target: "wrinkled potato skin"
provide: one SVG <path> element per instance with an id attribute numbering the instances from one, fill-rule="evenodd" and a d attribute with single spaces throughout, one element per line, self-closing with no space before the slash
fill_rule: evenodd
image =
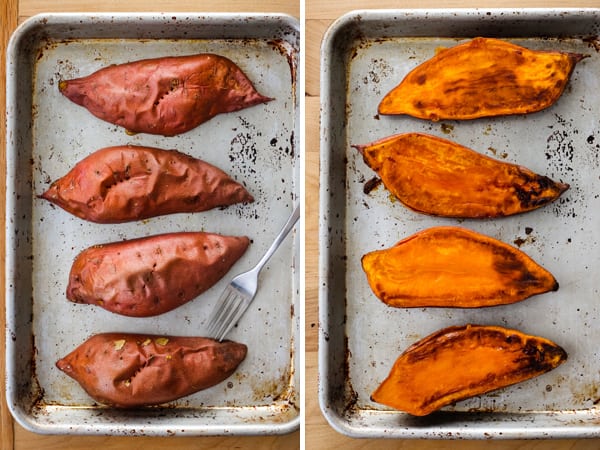
<path id="1" fill-rule="evenodd" d="M 272 100 L 258 93 L 246 75 L 230 59 L 214 54 L 199 54 L 186 56 L 154 58 L 105 67 L 85 77 L 59 81 L 59 91 L 75 103 L 84 107 L 100 119 L 123 127 L 130 132 L 136 132 L 172 136 L 189 131 L 218 114 L 235 111 Z"/>
<path id="2" fill-rule="evenodd" d="M 434 333 L 409 347 L 396 361 L 388 376 L 371 395 L 371 400 L 417 416 L 424 416 L 452 403 L 533 378 L 551 370 L 566 361 L 567 357 L 565 350 L 553 342 L 544 338 L 525 334 L 519 331 L 495 326 L 466 325 L 446 328 Z"/>
<path id="3" fill-rule="evenodd" d="M 195 298 L 219 281 L 246 250 L 249 244 L 248 237 L 226 236 L 201 232 L 182 232 L 165 234 L 89 247 L 76 257 L 71 268 L 66 295 L 72 302 L 98 305 L 112 312 L 132 317 L 150 317 L 167 312 Z"/>
<path id="4" fill-rule="evenodd" d="M 449 307 L 472 308 L 511 304 L 541 293 L 557 290 L 559 286 L 553 275 L 520 250 L 495 239 L 461 227 L 441 226 L 426 229 L 404 239 L 391 248 L 373 251 L 364 255 L 361 262 L 369 284 L 375 295 L 386 304 L 395 307 Z"/>
<path id="5" fill-rule="evenodd" d="M 476 38 L 470 41 L 439 52 L 435 56 L 414 69 L 393 89 L 383 98 L 378 108 L 380 114 L 405 114 L 418 118 L 436 121 L 443 119 L 461 120 L 495 116 L 537 112 L 554 104 L 562 94 L 575 66 L 585 56 L 580 54 L 545 51 L 535 51 L 500 40 L 487 38 Z"/>
<path id="6" fill-rule="evenodd" d="M 198 212 L 242 202 L 252 202 L 253 198 L 242 185 L 230 178 L 225 172 L 210 164 L 177 151 L 130 145 L 103 148 L 96 151 L 76 164 L 66 175 L 56 181 L 40 196 L 80 218 L 97 223 L 119 223 L 144 219 L 166 214 Z"/>
<path id="7" fill-rule="evenodd" d="M 354 146 L 362 153 L 365 163 L 379 175 L 386 188 L 407 207 L 421 213 L 438 216 L 462 218 L 492 218 L 519 214 L 539 208 L 555 200 L 569 188 L 568 184 L 556 182 L 545 176 L 537 174 L 525 167 L 496 160 L 451 141 L 423 133 L 405 133 L 388 137 L 366 145 Z"/>
<path id="8" fill-rule="evenodd" d="M 230 341 L 219 342 L 212 339 L 201 337 L 181 337 L 145 335 L 121 333 L 104 333 L 93 336 L 55 364 L 58 368 L 77 381 L 94 400 L 117 408 L 132 408 L 169 402 L 215 385 L 228 378 L 245 358 L 248 348 L 243 344 Z"/>

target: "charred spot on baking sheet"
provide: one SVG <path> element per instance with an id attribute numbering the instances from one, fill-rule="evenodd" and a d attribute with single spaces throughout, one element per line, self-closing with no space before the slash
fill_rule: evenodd
<path id="1" fill-rule="evenodd" d="M 582 41 L 587 43 L 589 47 L 593 48 L 596 52 L 600 52 L 600 37 L 598 36 L 591 36 L 587 37 L 584 37 Z"/>
<path id="2" fill-rule="evenodd" d="M 375 176 L 369 180 L 364 184 L 363 189 L 364 194 L 368 195 L 372 191 L 378 187 L 382 182 L 381 178 Z"/>
<path id="3" fill-rule="evenodd" d="M 600 155 L 596 152 L 589 152 L 583 153 L 576 150 L 575 140 L 579 132 L 574 123 L 572 118 L 566 119 L 558 114 L 553 114 L 556 120 L 553 125 L 549 126 L 550 132 L 546 140 L 545 156 L 548 166 L 548 176 L 553 179 L 568 183 L 574 175 L 574 169 L 573 164 L 575 159 L 584 158 L 589 159 L 588 164 L 598 168 L 600 161 Z M 571 185 L 569 191 L 552 204 L 552 211 L 556 216 L 571 217 L 576 217 L 581 214 L 585 213 L 586 202 L 581 202 L 581 189 L 577 184 L 569 183 Z"/>
<path id="4" fill-rule="evenodd" d="M 343 378 L 345 381 L 343 400 L 343 409 L 344 413 L 351 413 L 358 408 L 356 408 L 358 401 L 358 393 L 354 390 L 350 380 L 350 361 L 352 354 L 349 348 L 348 342 L 348 338 L 345 334 L 343 346 L 345 351 L 344 366 L 343 368 L 344 374 Z"/>
<path id="5" fill-rule="evenodd" d="M 295 154 L 295 135 L 293 129 L 290 134 L 290 151 L 285 153 L 288 154 L 289 154 L 291 158 L 294 158 Z"/>
<path id="6" fill-rule="evenodd" d="M 450 124 L 445 123 L 441 123 L 440 125 L 441 131 L 445 134 L 451 134 L 454 130 L 454 126 Z"/>
<path id="7" fill-rule="evenodd" d="M 36 369 L 38 350 L 35 341 L 35 335 L 31 335 L 31 343 L 32 347 L 31 352 L 30 367 L 31 377 L 28 384 L 23 388 L 28 389 L 28 394 L 30 398 L 31 402 L 29 406 L 29 414 L 32 414 L 34 410 L 39 409 L 43 406 L 44 402 L 45 391 L 39 382 L 37 374 L 37 367 Z"/>
<path id="8" fill-rule="evenodd" d="M 237 116 L 240 122 L 240 126 L 232 128 L 232 132 L 236 133 L 230 141 L 228 156 L 229 161 L 231 164 L 230 172 L 238 182 L 244 185 L 244 187 L 250 191 L 255 199 L 261 199 L 264 195 L 264 190 L 261 184 L 256 182 L 259 171 L 257 166 L 258 162 L 258 149 L 256 138 L 262 136 L 262 132 L 258 131 L 255 126 L 242 116 Z M 245 217 L 259 219 L 258 211 L 254 204 L 248 204 L 241 208 L 235 208 L 234 210 L 239 217 Z M 250 181 L 251 185 L 247 186 Z"/>
<path id="9" fill-rule="evenodd" d="M 381 95 L 381 91 L 379 84 L 381 81 L 393 75 L 393 67 L 385 60 L 378 58 L 372 58 L 369 63 L 366 75 L 362 79 L 363 84 L 370 87 L 371 91 L 376 95 Z"/>
<path id="10" fill-rule="evenodd" d="M 285 41 L 280 39 L 275 39 L 267 41 L 267 42 L 273 49 L 277 51 L 283 56 L 287 59 L 288 65 L 290 69 L 291 83 L 294 84 L 296 79 L 296 62 L 295 56 L 296 50 L 292 47 Z"/>
<path id="11" fill-rule="evenodd" d="M 531 236 L 528 236 L 524 238 L 522 237 L 517 237 L 513 242 L 516 246 L 520 248 L 522 245 L 527 244 L 531 244 L 536 242 L 536 238 Z M 528 234 L 527 231 L 526 234 Z"/>

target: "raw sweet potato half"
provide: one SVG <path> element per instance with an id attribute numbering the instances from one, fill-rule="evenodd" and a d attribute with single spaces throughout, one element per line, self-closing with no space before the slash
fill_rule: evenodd
<path id="1" fill-rule="evenodd" d="M 520 250 L 495 239 L 461 227 L 442 226 L 426 229 L 402 240 L 390 248 L 371 252 L 364 255 L 361 262 L 369 284 L 375 295 L 386 304 L 395 307 L 450 307 L 471 308 L 501 305 L 515 303 L 534 295 L 558 290 L 558 284 L 553 275 Z"/>
<path id="2" fill-rule="evenodd" d="M 169 136 L 173 136 L 189 131 L 218 114 L 236 111 L 273 100 L 258 93 L 249 79 L 235 63 L 225 57 L 214 54 L 198 54 L 185 56 L 153 58 L 105 67 L 85 77 L 59 81 L 59 91 L 75 103 L 84 107 L 100 119 L 123 127 L 130 132 L 137 132 Z"/>
<path id="3" fill-rule="evenodd" d="M 386 188 L 406 206 L 418 212 L 438 216 L 464 218 L 488 218 L 506 216 L 526 212 L 543 206 L 555 200 L 569 188 L 568 184 L 554 181 L 546 176 L 537 174 L 525 167 L 493 159 L 454 142 L 424 133 L 405 133 L 388 137 L 366 145 L 355 145 L 362 155 L 365 163 L 379 175 Z"/>
<path id="4" fill-rule="evenodd" d="M 491 116 L 532 113 L 547 108 L 556 102 L 562 94 L 575 66 L 585 55 L 565 52 L 532 50 L 501 40 L 481 37 L 438 52 L 435 56 L 415 68 L 393 89 L 380 102 L 378 109 L 380 114 L 406 114 L 414 117 L 436 121 L 442 119 L 470 119 Z"/>
<path id="5" fill-rule="evenodd" d="M 130 145 L 101 148 L 80 161 L 65 175 L 56 181 L 40 196 L 82 219 L 100 223 L 118 223 L 139 220 L 166 214 L 198 212 L 242 202 L 252 202 L 253 198 L 244 187 L 220 169 L 206 162 L 177 151 Z"/>
<path id="6" fill-rule="evenodd" d="M 496 326 L 465 325 L 445 328 L 417 342 L 404 351 L 396 361 L 388 376 L 371 395 L 371 400 L 417 416 L 424 416 L 454 402 L 482 394 L 536 377 L 555 368 L 567 360 L 566 351 L 553 342 L 544 338 L 525 334 L 519 331 Z"/>
<path id="7" fill-rule="evenodd" d="M 219 281 L 245 252 L 249 244 L 248 237 L 226 236 L 202 232 L 181 232 L 164 234 L 89 247 L 77 255 L 71 267 L 66 295 L 69 300 L 78 303 L 98 305 L 112 312 L 127 316 L 142 317 L 154 316 L 172 310 L 195 298 Z"/>
<path id="8" fill-rule="evenodd" d="M 162 336 L 120 333 L 104 333 L 94 335 L 56 363 L 58 368 L 77 381 L 90 396 L 98 402 L 119 408 L 132 408 L 159 404 L 172 401 L 218 384 L 230 376 L 245 358 L 247 351 L 246 345 L 230 341 L 219 342 L 212 339 L 201 337 Z"/>

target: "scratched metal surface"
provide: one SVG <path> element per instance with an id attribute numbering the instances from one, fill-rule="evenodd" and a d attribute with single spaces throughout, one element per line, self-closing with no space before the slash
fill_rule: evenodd
<path id="1" fill-rule="evenodd" d="M 322 409 L 329 422 L 340 432 L 359 437 L 446 438 L 532 438 L 600 435 L 600 395 L 599 320 L 600 204 L 600 54 L 596 47 L 600 21 L 599 10 L 561 11 L 458 10 L 445 12 L 421 11 L 357 11 L 342 17 L 327 31 L 322 48 L 321 210 L 320 225 L 321 248 L 319 396 Z M 555 274 L 561 289 L 508 306 L 468 310 L 433 308 L 405 309 L 388 307 L 373 296 L 360 265 L 361 256 L 371 250 L 388 247 L 419 230 L 436 225 L 461 225 L 517 246 Z M 557 49 L 590 55 L 577 65 L 566 91 L 554 106 L 536 114 L 468 121 L 429 122 L 404 116 L 377 116 L 377 104 L 414 67 L 433 56 L 437 47 L 448 47 L 475 36 L 499 37 L 533 49 Z M 365 194 L 365 183 L 375 176 L 350 144 L 364 144 L 399 132 L 419 131 L 450 139 L 497 159 L 517 163 L 572 186 L 556 203 L 526 214 L 495 220 L 459 220 L 429 217 L 411 211 L 393 199 L 383 185 Z M 494 324 L 549 338 L 565 348 L 570 358 L 564 365 L 535 379 L 454 404 L 429 417 L 418 419 L 371 401 L 369 396 L 387 375 L 397 357 L 412 343 L 443 327 L 468 323 Z"/>
<path id="2" fill-rule="evenodd" d="M 230 277 L 255 265 L 299 200 L 299 161 L 296 71 L 299 45 L 299 29 L 296 19 L 279 15 L 195 15 L 179 14 L 103 15 L 59 14 L 33 17 L 17 30 L 11 42 L 8 61 L 7 324 L 8 403 L 16 419 L 25 427 L 41 433 L 152 435 L 254 434 L 286 433 L 299 427 L 298 359 L 299 303 L 299 232 L 291 235 L 261 273 L 260 290 L 251 308 L 227 338 L 248 344 L 248 356 L 231 377 L 216 386 L 161 407 L 124 412 L 97 405 L 76 383 L 54 367 L 55 362 L 96 332 L 121 331 L 171 335 L 203 335 L 208 315 Z M 107 65 L 156 56 L 189 54 L 210 51 L 227 56 L 239 65 L 263 94 L 276 99 L 270 103 L 219 116 L 178 137 L 125 134 L 123 129 L 101 121 L 58 93 L 58 80 L 85 75 Z M 179 214 L 119 225 L 94 224 L 80 220 L 36 197 L 81 159 L 98 148 L 126 143 L 173 148 L 215 164 L 243 183 L 255 197 L 255 203 L 195 214 Z M 91 245 L 166 232 L 197 230 L 251 237 L 251 247 L 218 284 L 192 302 L 155 318 L 125 318 L 90 305 L 76 305 L 66 300 L 65 292 L 69 269 L 76 254 Z"/>

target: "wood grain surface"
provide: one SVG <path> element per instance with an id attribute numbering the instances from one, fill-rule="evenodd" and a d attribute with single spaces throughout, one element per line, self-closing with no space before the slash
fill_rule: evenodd
<path id="1" fill-rule="evenodd" d="M 305 353 L 304 382 L 306 387 L 305 422 L 305 449 L 343 449 L 347 450 L 384 449 L 414 449 L 419 450 L 444 449 L 575 450 L 600 449 L 600 440 L 506 441 L 432 441 L 351 439 L 337 433 L 327 423 L 320 411 L 317 398 L 318 306 L 318 210 L 319 172 L 319 51 L 323 34 L 336 18 L 352 9 L 381 8 L 530 7 L 600 7 L 600 0 L 559 1 L 555 0 L 514 1 L 408 0 L 401 2 L 389 0 L 332 0 L 325 2 L 318 0 L 304 0 L 305 45 L 304 63 L 305 73 L 305 135 L 303 141 L 305 164 Z M 76 449 L 129 450 L 146 449 L 292 449 L 300 447 L 300 432 L 282 436 L 256 437 L 153 438 L 145 437 L 55 436 L 30 433 L 14 423 L 7 409 L 3 388 L 0 392 L 0 450 L 47 449 L 51 450 Z M 272 0 L 253 2 L 246 0 L 209 0 L 201 2 L 194 0 L 129 0 L 125 2 L 118 0 L 3 0 L 1 24 L 2 39 L 0 100 L 2 116 L 5 112 L 5 51 L 7 39 L 18 23 L 37 13 L 62 11 L 71 12 L 119 11 L 124 12 L 148 11 L 249 12 L 281 12 L 300 17 L 300 5 L 298 1 Z M 1 128 L 0 177 L 5 178 L 5 128 L 3 119 Z M 4 346 L 0 346 L 0 376 L 4 381 Z M 0 199 L 4 210 L 5 192 L 3 182 L 0 191 Z M 4 326 L 4 301 L 0 309 L 0 324 Z M 2 234 L 0 249 L 4 256 L 5 240 Z M 4 293 L 4 275 L 0 284 L 0 292 Z M 3 214 L 0 222 L 5 223 Z"/>

